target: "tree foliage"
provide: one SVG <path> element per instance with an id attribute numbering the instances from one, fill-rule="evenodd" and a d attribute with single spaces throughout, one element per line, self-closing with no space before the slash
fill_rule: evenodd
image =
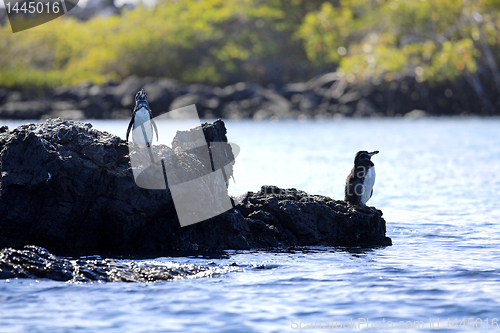
<path id="1" fill-rule="evenodd" d="M 263 84 L 305 80 L 327 71 L 337 70 L 350 82 L 384 78 L 388 80 L 395 75 L 413 75 L 420 81 L 441 81 L 475 73 L 479 63 L 492 70 L 500 63 L 499 48 L 500 5 L 494 0 L 337 0 L 333 1 L 311 0 L 163 0 L 154 7 L 137 6 L 134 10 L 123 12 L 121 16 L 97 17 L 85 22 L 61 18 L 36 28 L 13 34 L 8 26 L 0 30 L 0 86 L 55 86 L 90 81 L 94 83 L 117 82 L 132 74 L 143 76 L 165 76 L 192 83 L 224 84 L 240 81 L 253 81 Z"/>
<path id="2" fill-rule="evenodd" d="M 499 5 L 490 0 L 472 1 L 440 0 L 429 1 L 415 0 L 396 1 L 374 0 L 370 1 L 350 0 L 341 0 L 337 7 L 325 2 L 319 11 L 308 13 L 297 34 L 304 40 L 304 47 L 310 60 L 318 65 L 334 62 L 338 64 L 340 72 L 350 81 L 382 77 L 390 78 L 392 74 L 415 75 L 418 81 L 435 81 L 452 80 L 456 77 L 465 73 L 474 73 L 477 68 L 477 61 L 484 62 L 483 55 L 484 49 L 495 48 L 499 41 Z M 495 64 L 499 62 L 500 58 L 496 57 Z"/>

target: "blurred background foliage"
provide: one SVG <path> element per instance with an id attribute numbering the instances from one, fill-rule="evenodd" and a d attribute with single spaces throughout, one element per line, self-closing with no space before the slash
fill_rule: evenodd
<path id="1" fill-rule="evenodd" d="M 117 83 L 131 75 L 173 78 L 186 83 L 205 83 L 213 85 L 223 85 L 241 81 L 250 81 L 265 85 L 308 80 L 323 73 L 336 71 L 351 83 L 373 80 L 391 81 L 394 77 L 412 76 L 419 82 L 442 82 L 464 77 L 473 85 L 480 83 L 475 75 L 480 67 L 490 71 L 500 92 L 500 79 L 498 68 L 500 61 L 500 2 L 496 0 L 332 0 L 162 0 L 153 7 L 138 6 L 132 10 L 105 18 L 97 16 L 85 22 L 63 17 L 50 22 L 39 32 L 33 29 L 13 34 L 8 24 L 0 29 L 0 86 L 24 88 L 43 87 L 77 84 L 83 81 L 99 84 L 112 81 Z"/>

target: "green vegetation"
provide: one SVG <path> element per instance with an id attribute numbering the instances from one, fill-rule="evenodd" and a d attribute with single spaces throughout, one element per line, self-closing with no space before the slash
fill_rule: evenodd
<path id="1" fill-rule="evenodd" d="M 397 1 L 375 0 L 335 0 L 329 2 L 314 0 L 165 0 L 153 8 L 140 6 L 119 16 L 104 18 L 97 17 L 87 22 L 61 18 L 27 31 L 12 34 L 9 26 L 0 29 L 0 87 L 51 87 L 89 81 L 95 83 L 118 82 L 130 75 L 171 77 L 188 83 L 224 84 L 239 81 L 252 81 L 264 84 L 306 80 L 325 71 L 338 70 L 350 82 L 382 78 L 389 82 L 394 76 L 413 75 L 419 82 L 452 80 L 459 76 L 473 76 L 480 64 L 491 71 L 493 76 L 498 75 L 497 67 L 500 62 L 500 6 L 497 0 L 401 0 Z"/>
<path id="2" fill-rule="evenodd" d="M 418 81 L 430 80 L 434 81 L 452 80 L 463 72 L 474 73 L 485 48 L 495 48 L 500 41 L 499 28 L 499 7 L 495 8 L 493 1 L 463 1 L 450 0 L 428 1 L 413 0 L 397 1 L 383 1 L 341 0 L 340 5 L 336 7 L 328 3 L 323 4 L 321 10 L 307 15 L 298 33 L 304 40 L 304 46 L 309 58 L 318 65 L 334 62 L 338 63 L 341 71 L 350 77 L 351 81 L 384 75 L 387 79 L 393 73 L 415 75 Z"/>

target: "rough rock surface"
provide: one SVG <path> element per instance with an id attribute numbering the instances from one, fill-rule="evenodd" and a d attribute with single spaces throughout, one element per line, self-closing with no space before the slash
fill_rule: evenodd
<path id="1" fill-rule="evenodd" d="M 17 91 L 0 88 L 0 119 L 42 119 L 57 117 L 76 120 L 85 119 L 129 118 L 134 106 L 134 95 L 129 93 L 144 88 L 148 95 L 148 100 L 154 116 L 164 112 L 195 103 L 201 118 L 251 118 L 255 119 L 278 118 L 384 117 L 402 116 L 411 118 L 433 115 L 499 115 L 498 109 L 489 111 L 473 90 L 463 91 L 460 87 L 467 87 L 468 83 L 458 78 L 455 85 L 448 82 L 430 86 L 415 81 L 414 77 L 395 77 L 393 81 L 368 81 L 352 85 L 336 73 L 329 73 L 307 82 L 291 83 L 266 88 L 253 83 L 241 82 L 223 87 L 215 87 L 199 84 L 184 84 L 173 79 L 130 76 L 118 85 L 110 84 L 95 86 L 85 84 L 77 86 L 62 87 L 44 91 Z"/>
<path id="2" fill-rule="evenodd" d="M 382 217 L 382 211 L 371 207 L 363 207 L 352 205 L 340 200 L 334 200 L 328 197 L 319 195 L 309 195 L 305 192 L 294 189 L 283 189 L 273 186 L 263 186 L 260 191 L 256 193 L 250 192 L 239 198 L 240 202 L 238 208 L 245 218 L 252 220 L 250 226 L 254 228 L 253 232 L 263 245 L 276 246 L 276 240 L 284 244 L 317 245 L 328 245 L 352 247 L 357 246 L 391 245 L 391 239 L 385 236 L 386 230 L 385 221 Z M 274 239 L 268 237 L 274 233 Z M 258 232 L 262 230 L 267 232 Z"/>
<path id="3" fill-rule="evenodd" d="M 234 264 L 223 266 L 212 264 L 202 266 L 190 264 L 182 265 L 170 262 L 144 260 L 140 261 L 136 260 L 130 261 L 96 258 L 83 258 L 72 260 L 53 255 L 43 248 L 29 245 L 22 250 L 17 250 L 10 248 L 6 248 L 0 251 L 0 279 L 21 278 L 44 278 L 58 281 L 77 282 L 150 282 L 191 278 L 210 277 L 232 271 L 236 271 L 241 268 Z"/>
<path id="4" fill-rule="evenodd" d="M 186 227 L 180 227 L 170 192 L 165 190 L 148 190 L 136 186 L 129 162 L 127 143 L 119 137 L 93 129 L 91 124 L 50 118 L 45 123 L 23 125 L 13 130 L 0 127 L 0 248 L 8 247 L 21 248 L 26 245 L 38 245 L 55 254 L 135 254 L 164 253 L 175 251 L 240 249 L 311 245 L 344 246 L 367 246 L 390 245 L 390 239 L 385 236 L 385 222 L 380 211 L 374 208 L 357 207 L 322 196 L 314 196 L 294 189 L 284 190 L 269 186 L 256 193 L 250 192 L 235 200 L 240 203 L 234 209 L 209 220 Z M 178 175 L 180 180 L 199 169 L 206 169 L 198 159 L 178 149 L 157 145 L 154 152 L 166 159 L 166 166 L 182 159 L 186 170 Z M 205 124 L 203 128 L 207 141 L 227 142 L 225 124 L 219 120 L 212 124 Z M 181 132 L 174 141 L 178 146 L 183 136 Z"/>

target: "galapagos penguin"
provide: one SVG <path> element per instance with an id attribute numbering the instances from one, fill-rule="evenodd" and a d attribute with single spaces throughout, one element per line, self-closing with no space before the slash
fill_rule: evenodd
<path id="1" fill-rule="evenodd" d="M 158 130 L 156 125 L 153 119 L 152 114 L 147 101 L 147 96 L 144 90 L 142 89 L 136 94 L 135 99 L 136 104 L 135 106 L 132 117 L 127 129 L 126 138 L 127 142 L 132 127 L 133 125 L 133 141 L 136 145 L 144 147 L 145 146 L 150 147 L 153 140 L 153 130 L 152 126 L 154 126 L 154 130 L 156 131 L 156 137 L 158 142 Z M 136 131 L 137 127 L 139 129 Z"/>
<path id="2" fill-rule="evenodd" d="M 366 151 L 360 151 L 355 154 L 354 166 L 346 180 L 345 195 L 345 201 L 352 204 L 365 206 L 367 201 L 370 199 L 373 193 L 373 187 L 375 180 L 375 170 L 373 162 L 371 160 L 372 156 L 379 153 L 379 151 L 375 151 L 370 153 Z"/>

